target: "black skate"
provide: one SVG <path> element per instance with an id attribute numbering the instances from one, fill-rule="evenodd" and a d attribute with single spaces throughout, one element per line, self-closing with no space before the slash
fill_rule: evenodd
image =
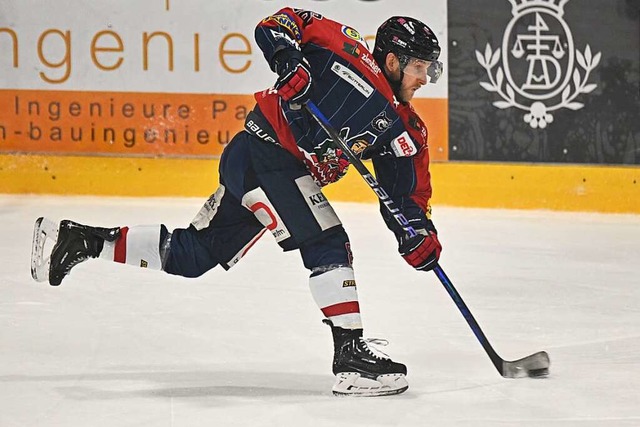
<path id="1" fill-rule="evenodd" d="M 90 258 L 98 257 L 103 247 L 105 241 L 114 242 L 120 234 L 120 228 L 111 228 L 113 229 L 86 226 L 69 220 L 60 221 L 59 227 L 52 221 L 42 217 L 37 219 L 34 228 L 34 235 L 32 251 L 31 269 L 32 277 L 37 281 L 44 281 L 48 279 L 51 286 L 58 286 L 74 266 Z M 54 243 L 50 256 L 45 258 L 44 253 L 45 242 L 49 239 L 53 239 Z"/>
<path id="2" fill-rule="evenodd" d="M 365 340 L 362 336 L 362 329 L 351 330 L 333 326 L 332 322 L 326 319 L 322 321 L 332 328 L 334 344 L 333 372 L 337 378 L 332 390 L 334 395 L 347 396 L 379 396 L 399 394 L 407 390 L 408 384 L 405 377 L 407 372 L 406 365 L 392 361 L 387 355 L 371 348 L 368 344 L 383 344 L 384 340 Z"/>

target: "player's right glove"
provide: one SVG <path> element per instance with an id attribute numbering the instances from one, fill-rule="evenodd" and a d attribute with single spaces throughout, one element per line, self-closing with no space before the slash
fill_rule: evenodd
<path id="1" fill-rule="evenodd" d="M 279 96 L 284 100 L 292 104 L 302 104 L 309 99 L 311 93 L 312 77 L 309 65 L 301 51 L 294 48 L 286 48 L 277 52 L 273 59 L 273 66 L 274 70 L 279 76 L 274 86 L 277 91 Z"/>
<path id="2" fill-rule="evenodd" d="M 431 230 L 422 230 L 417 230 L 418 234 L 413 237 L 400 237 L 399 250 L 400 254 L 405 260 L 409 264 L 416 269 L 424 271 L 432 270 L 438 262 L 442 247 L 437 237 L 437 233 L 435 229 Z"/>

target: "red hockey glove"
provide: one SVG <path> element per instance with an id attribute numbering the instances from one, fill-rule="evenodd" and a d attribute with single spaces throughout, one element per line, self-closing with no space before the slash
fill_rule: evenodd
<path id="1" fill-rule="evenodd" d="M 309 99 L 311 94 L 312 76 L 308 63 L 304 58 L 301 52 L 296 49 L 285 49 L 278 52 L 274 58 L 274 69 L 279 77 L 274 86 L 277 91 L 279 96 L 284 100 L 293 104 L 302 104 Z"/>
<path id="2" fill-rule="evenodd" d="M 399 248 L 399 252 L 406 262 L 416 269 L 424 271 L 432 270 L 435 266 L 439 258 L 442 248 L 435 232 L 431 231 L 419 230 L 428 234 L 426 235 L 422 234 L 406 239 L 401 238 Z"/>

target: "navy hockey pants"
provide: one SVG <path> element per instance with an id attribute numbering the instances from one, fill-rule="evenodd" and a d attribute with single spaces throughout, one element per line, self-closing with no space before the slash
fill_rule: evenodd
<path id="1" fill-rule="evenodd" d="M 351 265 L 348 238 L 333 209 L 302 163 L 286 150 L 275 144 L 263 141 L 243 131 L 236 135 L 225 149 L 220 160 L 220 187 L 208 200 L 190 226 L 185 229 L 174 229 L 170 237 L 170 248 L 163 267 L 166 272 L 187 277 L 197 277 L 219 264 L 227 269 L 234 265 L 265 232 L 270 232 L 285 251 L 300 249 L 304 264 L 309 269 L 334 264 Z"/>

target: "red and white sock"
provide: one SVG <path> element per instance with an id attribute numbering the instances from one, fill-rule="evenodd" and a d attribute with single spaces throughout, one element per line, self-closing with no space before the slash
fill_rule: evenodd
<path id="1" fill-rule="evenodd" d="M 120 231 L 120 236 L 115 242 L 109 242 L 105 241 L 103 249 L 99 258 L 140 267 L 161 270 L 162 266 L 159 247 L 161 226 L 159 225 L 150 225 L 127 227 L 122 227 Z"/>
<path id="2" fill-rule="evenodd" d="M 340 267 L 310 278 L 310 287 L 313 298 L 327 319 L 332 321 L 333 325 L 346 329 L 358 329 L 362 328 L 362 324 L 359 307 L 357 291 L 353 269 L 350 267 Z"/>

